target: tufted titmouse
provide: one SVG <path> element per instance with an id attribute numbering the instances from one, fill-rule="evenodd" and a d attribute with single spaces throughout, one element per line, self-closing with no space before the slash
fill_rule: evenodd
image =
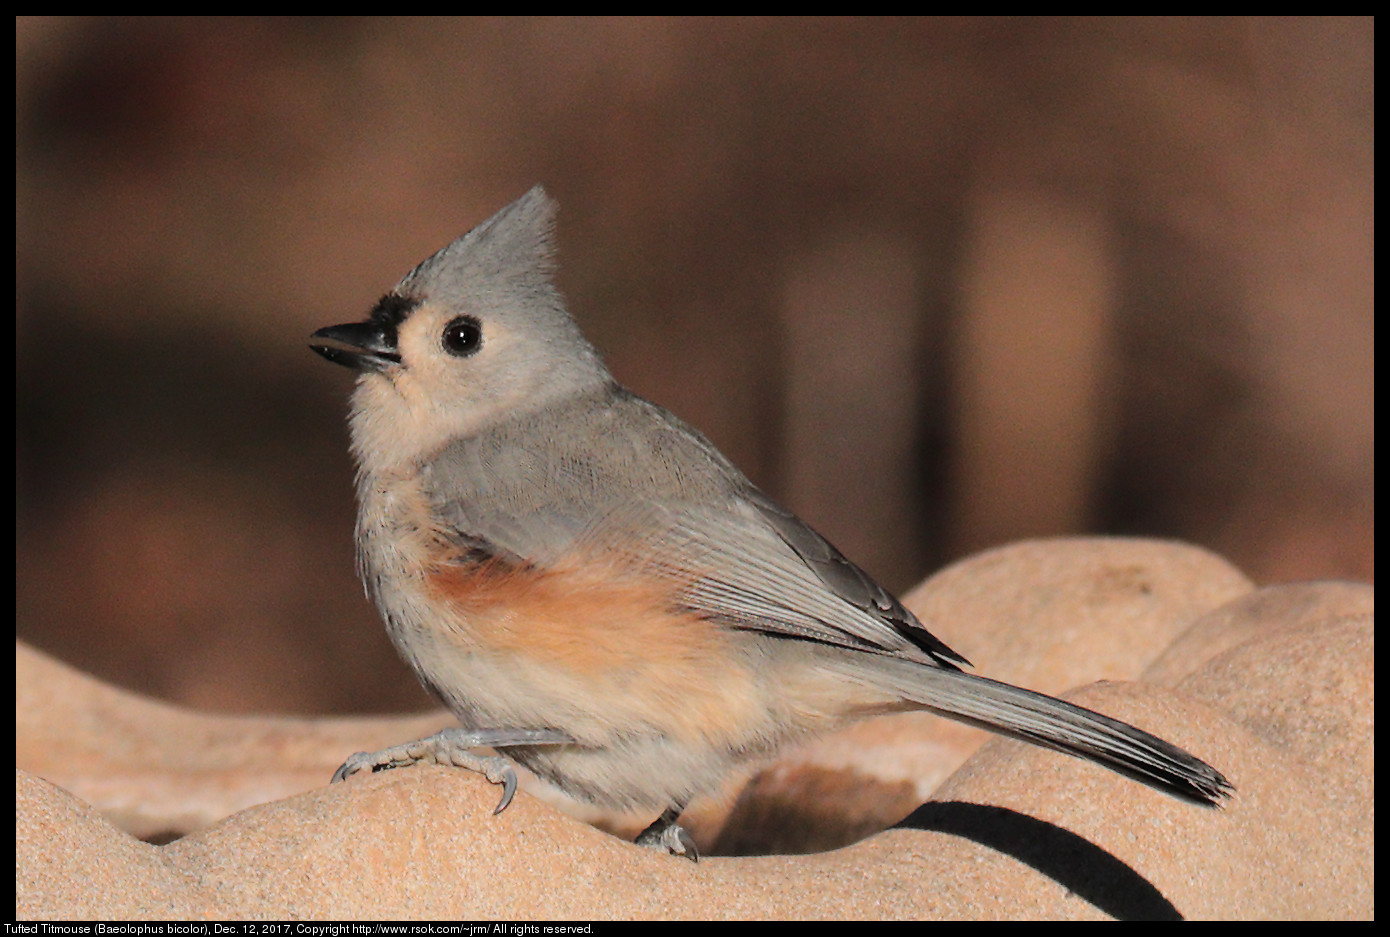
<path id="1" fill-rule="evenodd" d="M 359 572 L 395 644 L 425 686 L 456 714 L 462 726 L 407 745 L 349 758 L 332 779 L 424 760 L 470 767 L 505 787 L 498 812 L 509 803 L 517 781 L 508 757 L 580 799 L 609 807 L 663 810 L 637 842 L 695 859 L 695 845 L 676 822 L 691 796 L 714 786 L 733 766 L 871 714 L 924 709 L 1086 758 L 1198 803 L 1216 804 L 1234 788 L 1201 759 L 1130 725 L 1044 695 L 962 672 L 964 659 L 927 631 L 907 609 L 801 520 L 757 489 L 695 429 L 617 384 L 568 314 L 552 280 L 553 202 L 539 186 L 418 266 L 372 308 L 368 321 L 319 329 L 312 350 L 359 373 L 350 418 L 357 472 Z M 478 756 L 477 746 L 495 747 L 507 756 Z"/>

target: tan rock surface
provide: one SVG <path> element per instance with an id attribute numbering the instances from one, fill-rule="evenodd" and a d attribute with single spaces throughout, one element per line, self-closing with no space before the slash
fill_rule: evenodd
<path id="1" fill-rule="evenodd" d="M 16 766 L 52 781 L 100 809 L 110 821 L 133 835 L 149 838 L 182 833 L 208 825 L 240 809 L 322 786 L 348 754 L 363 748 L 381 747 L 434 731 L 453 722 L 447 713 L 389 718 L 313 719 L 213 715 L 186 710 L 102 683 L 22 643 L 16 643 Z"/>
<path id="2" fill-rule="evenodd" d="M 324 787 L 325 775 L 351 750 L 401 740 L 402 728 L 429 731 L 438 715 L 404 720 L 259 720 L 201 716 L 103 686 L 20 646 L 17 657 L 17 917 L 434 918 L 800 918 L 1373 917 L 1373 591 L 1368 585 L 1308 584 L 1256 591 L 1220 559 L 1183 545 L 1133 541 L 1054 541 L 992 551 L 945 571 L 908 597 L 930 627 L 989 674 L 1053 691 L 1089 683 L 1062 695 L 1162 734 L 1223 769 L 1239 789 L 1225 810 L 1195 807 L 1080 760 L 1005 739 L 991 739 L 939 786 L 934 760 L 960 758 L 961 738 L 931 738 L 936 719 L 891 727 L 857 752 L 853 735 L 826 741 L 763 775 L 825 779 L 837 772 L 846 785 L 812 784 L 799 822 L 822 816 L 837 836 L 856 821 L 865 830 L 865 779 L 896 779 L 897 801 L 917 808 L 899 827 L 831 853 L 735 858 L 708 856 L 698 864 L 653 854 L 567 817 L 526 793 L 495 817 L 497 788 L 463 771 L 419 766 Z M 105 808 L 132 827 L 161 817 L 160 799 L 174 800 L 171 816 L 225 817 L 163 847 L 139 842 L 53 782 L 102 801 L 101 775 L 117 775 L 122 793 Z M 746 796 L 727 823 L 760 827 L 738 841 L 776 843 L 775 812 L 742 811 Z M 1093 682 L 1137 677 L 1148 667 L 1153 682 Z"/>

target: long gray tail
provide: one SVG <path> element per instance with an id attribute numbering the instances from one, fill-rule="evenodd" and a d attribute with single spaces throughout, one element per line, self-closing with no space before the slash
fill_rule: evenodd
<path id="1" fill-rule="evenodd" d="M 872 668 L 855 668 L 855 678 L 885 686 L 904 698 L 948 717 L 1091 760 L 1180 797 L 1205 805 L 1219 805 L 1235 788 L 1219 771 L 1182 749 L 1133 726 L 1092 711 L 1043 694 L 963 672 L 928 667 L 903 660 L 900 668 L 879 659 Z"/>

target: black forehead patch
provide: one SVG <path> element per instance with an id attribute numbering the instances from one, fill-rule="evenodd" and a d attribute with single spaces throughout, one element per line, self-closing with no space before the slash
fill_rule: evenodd
<path id="1" fill-rule="evenodd" d="M 394 348 L 398 340 L 398 326 L 421 304 L 419 299 L 394 293 L 389 293 L 380 298 L 369 314 L 369 321 L 375 325 L 384 342 Z"/>
<path id="2" fill-rule="evenodd" d="M 383 296 L 375 305 L 369 313 L 370 320 L 379 326 L 393 329 L 406 319 L 412 311 L 420 305 L 420 300 L 415 298 L 394 293 L 390 293 Z"/>

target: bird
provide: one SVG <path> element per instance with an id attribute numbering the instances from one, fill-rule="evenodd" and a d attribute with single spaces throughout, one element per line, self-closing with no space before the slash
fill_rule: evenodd
<path id="1" fill-rule="evenodd" d="M 539 185 L 418 265 L 358 321 L 316 330 L 311 350 L 357 374 L 349 415 L 357 494 L 356 544 L 358 572 L 399 654 L 460 723 L 425 739 L 347 758 L 332 780 L 424 761 L 470 768 L 503 787 L 499 813 L 513 800 L 518 763 L 578 800 L 605 807 L 660 812 L 635 841 L 659 851 L 698 860 L 698 849 L 678 820 L 692 798 L 715 787 L 734 769 L 871 715 L 924 710 L 1087 759 L 1199 805 L 1220 805 L 1235 789 L 1221 772 L 1168 741 L 1101 713 L 965 671 L 968 661 L 931 633 L 902 603 L 805 522 L 759 489 L 698 430 L 618 383 L 582 333 L 554 282 L 555 201 Z"/>

